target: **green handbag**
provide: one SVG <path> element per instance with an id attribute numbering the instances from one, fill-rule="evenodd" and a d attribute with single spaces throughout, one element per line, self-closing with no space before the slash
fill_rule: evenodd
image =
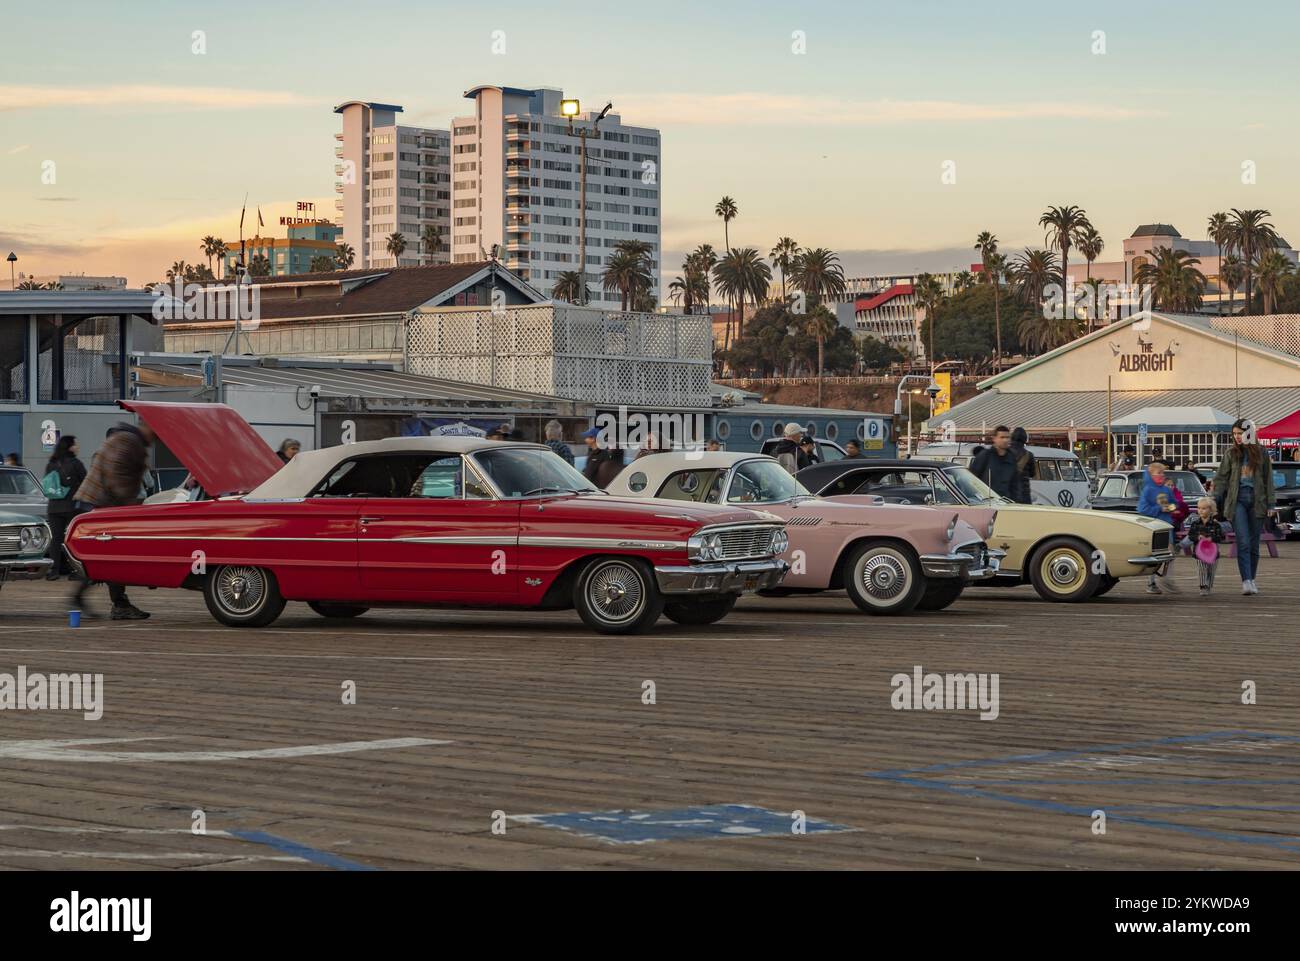
<path id="1" fill-rule="evenodd" d="M 42 489 L 47 498 L 53 500 L 66 498 L 70 492 L 70 487 L 63 484 L 59 470 L 52 470 L 44 476 L 42 483 Z"/>

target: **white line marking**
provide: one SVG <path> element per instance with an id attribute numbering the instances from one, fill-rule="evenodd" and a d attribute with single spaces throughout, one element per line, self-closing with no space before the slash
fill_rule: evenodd
<path id="1" fill-rule="evenodd" d="M 103 738 L 86 740 L 31 741 L 0 743 L 0 758 L 15 758 L 25 760 L 124 763 L 149 762 L 192 762 L 301 757 L 450 744 L 455 742 L 420 738 L 400 738 L 365 741 L 342 742 L 267 749 L 140 752 L 77 750 L 72 745 L 85 744 L 118 743 L 126 741 L 159 740 L 168 738 Z"/>
<path id="2" fill-rule="evenodd" d="M 56 649 L 34 648 L 0 648 L 0 653 L 31 653 L 54 654 L 110 655 L 235 658 L 286 659 L 349 659 L 409 661 L 500 661 L 505 658 L 492 658 L 437 656 L 414 656 L 346 654 L 258 654 L 234 652 L 196 652 L 142 651 L 111 649 Z"/>

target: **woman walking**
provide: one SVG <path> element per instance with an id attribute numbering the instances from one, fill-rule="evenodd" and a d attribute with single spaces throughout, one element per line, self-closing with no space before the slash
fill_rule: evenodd
<path id="1" fill-rule="evenodd" d="M 48 519 L 52 537 L 49 556 L 53 564 L 46 576 L 47 580 L 55 580 L 71 572 L 63 546 L 67 527 L 77 512 L 73 496 L 87 475 L 87 469 L 78 457 L 79 447 L 75 436 L 65 434 L 59 440 L 55 450 L 47 463 L 42 488 L 48 499 Z"/>
<path id="2" fill-rule="evenodd" d="M 1255 581 L 1259 559 L 1260 539 L 1265 519 L 1274 501 L 1274 487 L 1271 463 L 1264 449 L 1248 435 L 1251 429 L 1248 421 L 1238 419 L 1232 426 L 1233 444 L 1220 465 L 1214 481 L 1215 496 L 1222 499 L 1221 516 L 1232 523 L 1243 595 L 1253 595 L 1259 592 Z"/>

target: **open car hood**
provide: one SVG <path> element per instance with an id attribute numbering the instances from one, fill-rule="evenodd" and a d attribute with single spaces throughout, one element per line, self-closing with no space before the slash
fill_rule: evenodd
<path id="1" fill-rule="evenodd" d="M 137 415 L 175 455 L 211 498 L 250 491 L 279 471 L 283 464 L 272 449 L 232 407 L 217 403 L 177 403 L 119 400 L 119 406 Z"/>

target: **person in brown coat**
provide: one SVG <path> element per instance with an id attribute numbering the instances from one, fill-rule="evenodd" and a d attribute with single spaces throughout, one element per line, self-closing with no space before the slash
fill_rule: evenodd
<path id="1" fill-rule="evenodd" d="M 122 423 L 109 430 L 104 443 L 93 459 L 85 479 L 72 497 L 82 509 L 133 505 L 141 502 L 142 487 L 148 467 L 148 448 L 154 436 L 148 427 Z M 131 604 L 123 584 L 109 583 L 108 588 L 112 603 L 111 620 L 146 620 L 150 615 Z M 81 577 L 71 599 L 71 607 L 79 609 L 90 582 Z"/>
<path id="2" fill-rule="evenodd" d="M 588 448 L 587 460 L 582 472 L 585 477 L 602 490 L 606 489 L 609 483 L 622 471 L 624 464 L 623 452 L 617 448 L 600 448 L 600 429 L 593 427 L 581 435 Z"/>

